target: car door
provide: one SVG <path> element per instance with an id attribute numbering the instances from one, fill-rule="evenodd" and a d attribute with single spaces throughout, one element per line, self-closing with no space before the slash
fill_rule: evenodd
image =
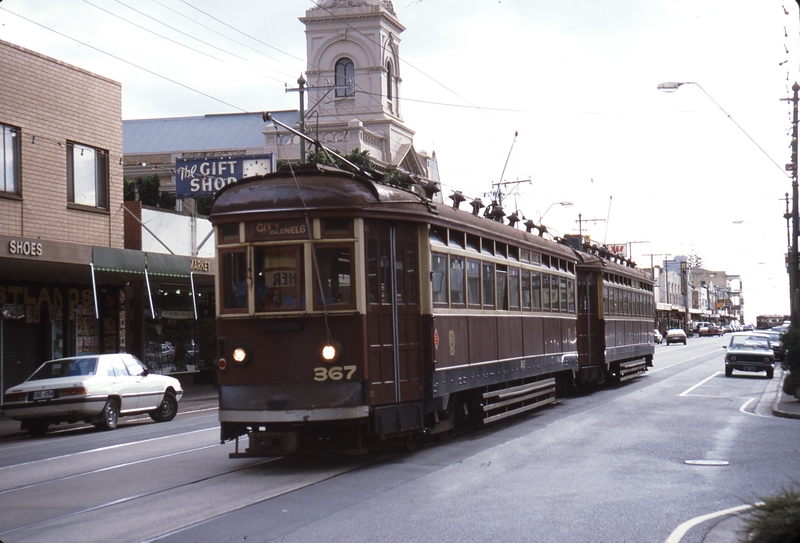
<path id="1" fill-rule="evenodd" d="M 121 357 L 128 370 L 129 374 L 135 379 L 138 387 L 138 396 L 137 409 L 142 410 L 148 410 L 155 409 L 163 396 L 163 386 L 156 375 L 146 375 L 146 369 L 135 356 L 128 354 L 123 354 Z"/>
<path id="2" fill-rule="evenodd" d="M 111 387 L 115 395 L 119 397 L 121 401 L 120 412 L 123 413 L 133 411 L 138 408 L 139 400 L 139 376 L 131 376 L 127 368 L 122 359 L 119 355 L 107 356 L 108 373 L 111 383 Z"/>

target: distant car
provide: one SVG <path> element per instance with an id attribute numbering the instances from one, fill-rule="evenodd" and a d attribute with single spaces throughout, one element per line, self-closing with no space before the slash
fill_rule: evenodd
<path id="1" fill-rule="evenodd" d="M 183 390 L 179 381 L 175 378 L 150 373 L 136 357 L 129 353 L 78 356 L 48 361 L 43 364 L 24 382 L 7 390 L 4 396 L 2 409 L 7 417 L 21 422 L 21 427 L 35 437 L 45 435 L 50 424 L 84 421 L 104 430 L 113 430 L 117 425 L 119 417 L 146 413 L 157 422 L 171 421 L 176 415 Z"/>
<path id="2" fill-rule="evenodd" d="M 685 331 L 681 329 L 671 329 L 667 331 L 666 340 L 667 345 L 674 343 L 681 343 L 686 345 L 687 341 L 687 337 Z"/>
<path id="3" fill-rule="evenodd" d="M 785 350 L 781 338 L 781 333 L 770 330 L 764 332 L 769 338 L 771 348 L 772 348 L 776 360 L 783 360 Z"/>
<path id="4" fill-rule="evenodd" d="M 741 330 L 745 332 L 750 332 L 754 331 L 754 329 L 753 325 L 749 325 L 749 324 L 742 326 Z"/>
<path id="5" fill-rule="evenodd" d="M 731 335 L 726 349 L 725 362 L 725 373 L 727 377 L 732 376 L 734 370 L 750 372 L 758 372 L 765 371 L 768 379 L 772 379 L 774 374 L 775 355 L 770 344 L 770 339 L 767 334 L 754 332 L 738 332 Z"/>
<path id="6" fill-rule="evenodd" d="M 654 337 L 654 343 L 657 344 L 661 344 L 663 340 L 663 336 L 662 335 L 658 329 L 654 329 L 653 333 Z"/>
<path id="7" fill-rule="evenodd" d="M 704 325 L 699 327 L 698 332 L 701 337 L 717 336 L 722 336 L 724 332 L 721 327 L 713 323 L 704 323 Z"/>

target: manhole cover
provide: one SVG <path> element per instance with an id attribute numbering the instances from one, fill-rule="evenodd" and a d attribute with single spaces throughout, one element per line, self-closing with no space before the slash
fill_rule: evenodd
<path id="1" fill-rule="evenodd" d="M 684 463 L 689 465 L 710 466 L 726 466 L 730 464 L 730 462 L 722 460 L 685 460 Z"/>

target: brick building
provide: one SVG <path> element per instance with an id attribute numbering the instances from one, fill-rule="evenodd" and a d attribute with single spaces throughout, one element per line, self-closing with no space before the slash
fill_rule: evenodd
<path id="1" fill-rule="evenodd" d="M 208 260 L 125 248 L 125 217 L 131 215 L 123 206 L 121 87 L 120 83 L 0 40 L 0 252 L 0 390 L 20 382 L 46 359 L 77 354 L 121 351 L 132 352 L 144 360 L 151 343 L 161 347 L 170 319 L 161 313 L 178 290 L 193 292 L 193 269 L 212 284 L 214 267 Z M 168 315 L 181 317 L 192 312 L 192 298 L 180 300 L 180 308 L 169 307 Z M 175 289 L 161 288 L 167 283 Z"/>

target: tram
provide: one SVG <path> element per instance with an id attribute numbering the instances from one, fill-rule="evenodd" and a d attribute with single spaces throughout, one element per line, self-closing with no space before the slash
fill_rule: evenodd
<path id="1" fill-rule="evenodd" d="M 425 186 L 387 184 L 363 175 L 315 164 L 280 168 L 276 173 L 241 180 L 219 191 L 210 218 L 217 232 L 218 375 L 221 440 L 237 442 L 232 457 L 271 456 L 318 449 L 363 450 L 381 442 L 413 443 L 420 435 L 444 435 L 460 425 L 491 422 L 554 402 L 557 389 L 636 375 L 652 360 L 652 336 L 649 353 L 640 343 L 645 328 L 652 330 L 652 285 L 641 272 L 480 215 L 432 200 Z M 249 438 L 245 450 L 239 449 L 241 436 Z"/>

